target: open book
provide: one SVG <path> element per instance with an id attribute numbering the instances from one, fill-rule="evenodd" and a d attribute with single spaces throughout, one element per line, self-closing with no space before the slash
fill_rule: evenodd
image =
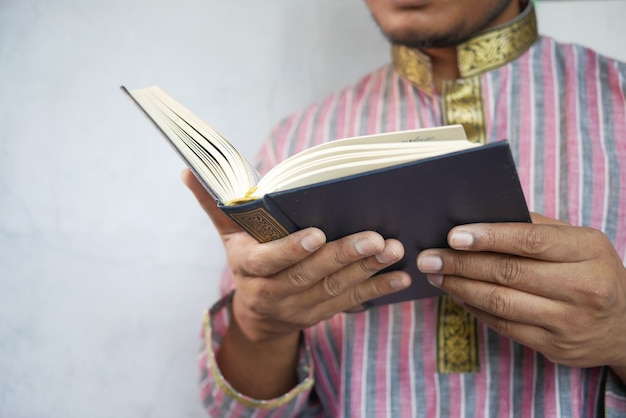
<path id="1" fill-rule="evenodd" d="M 158 87 L 154 86 L 146 88 L 127 91 L 177 149 L 217 200 L 226 205 L 231 205 L 260 198 L 269 193 L 296 188 L 417 160 L 474 147 L 479 145 L 466 140 L 465 132 L 461 125 L 457 125 L 410 131 L 388 133 L 337 140 L 316 146 L 299 153 L 278 164 L 261 178 L 257 172 L 221 134 L 204 122 Z"/>
<path id="2" fill-rule="evenodd" d="M 404 269 L 413 276 L 413 285 L 408 289 L 393 295 L 375 300 L 373 305 L 436 295 L 439 291 L 427 284 L 415 266 L 417 252 L 427 248 L 445 246 L 448 229 L 456 225 L 475 222 L 531 221 L 507 141 L 483 145 L 467 141 L 462 125 L 455 125 L 363 136 L 333 141 L 310 148 L 286 159 L 261 177 L 228 140 L 161 89 L 154 87 L 130 90 L 122 88 L 152 121 L 178 153 L 217 202 L 221 210 L 259 241 L 265 242 L 283 237 L 294 231 L 311 226 L 322 228 L 330 241 L 361 230 L 376 230 L 385 236 L 399 239 L 405 246 L 405 259 L 392 267 Z"/>

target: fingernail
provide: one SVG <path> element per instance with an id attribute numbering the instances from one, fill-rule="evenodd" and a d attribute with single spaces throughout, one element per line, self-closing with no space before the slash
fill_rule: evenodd
<path id="1" fill-rule="evenodd" d="M 384 264 L 390 263 L 399 259 L 398 253 L 393 250 L 392 248 L 388 247 L 386 247 L 383 251 L 375 256 L 376 259 L 379 263 Z"/>
<path id="2" fill-rule="evenodd" d="M 454 248 L 461 248 L 473 246 L 472 245 L 474 241 L 474 237 L 472 233 L 462 231 L 458 231 L 453 233 L 450 238 L 450 245 Z"/>
<path id="3" fill-rule="evenodd" d="M 321 233 L 317 231 L 313 231 L 302 238 L 301 242 L 301 246 L 307 251 L 312 252 L 320 248 L 324 243 L 325 237 Z"/>
<path id="4" fill-rule="evenodd" d="M 431 285 L 435 286 L 436 287 L 441 287 L 441 286 L 443 282 L 443 275 L 439 274 L 427 274 L 427 279 Z"/>
<path id="5" fill-rule="evenodd" d="M 408 277 L 404 276 L 399 276 L 401 277 L 395 277 L 390 280 L 390 285 L 391 285 L 393 289 L 398 290 L 404 289 L 410 285 L 410 280 Z"/>
<path id="6" fill-rule="evenodd" d="M 439 256 L 431 255 L 426 255 L 418 258 L 417 266 L 419 270 L 425 273 L 432 272 L 436 272 L 440 271 L 443 265 L 443 261 Z"/>
<path id="7" fill-rule="evenodd" d="M 368 237 L 363 238 L 359 238 L 355 243 L 355 247 L 358 253 L 362 255 L 370 255 L 377 251 L 377 247 L 373 240 Z"/>

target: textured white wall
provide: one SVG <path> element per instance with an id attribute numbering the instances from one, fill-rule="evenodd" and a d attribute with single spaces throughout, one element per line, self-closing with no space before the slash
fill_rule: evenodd
<path id="1" fill-rule="evenodd" d="M 233 140 L 250 159 L 274 122 L 290 112 L 333 91 L 388 60 L 387 48 L 360 0 L 319 0 L 312 2 L 285 0 L 222 2 L 215 0 L 91 0 L 0 0 L 0 417 L 203 417 L 196 391 L 196 356 L 202 311 L 217 298 L 217 281 L 224 253 L 210 224 L 178 179 L 183 164 L 117 88 L 122 83 L 134 88 L 158 83 Z M 539 2 L 541 31 L 599 48 L 605 53 L 626 59 L 619 19 L 626 15 L 626 1 Z"/>

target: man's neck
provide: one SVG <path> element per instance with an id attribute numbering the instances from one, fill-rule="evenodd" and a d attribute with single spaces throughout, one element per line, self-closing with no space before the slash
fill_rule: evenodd
<path id="1" fill-rule="evenodd" d="M 447 47 L 443 48 L 431 48 L 421 49 L 422 52 L 430 57 L 431 61 L 433 81 L 435 91 L 440 94 L 442 91 L 444 81 L 457 79 L 461 76 L 459 68 L 457 49 L 456 47 Z M 513 19 L 521 13 L 520 1 L 511 1 L 509 5 L 486 29 L 487 29 L 503 24 Z"/>

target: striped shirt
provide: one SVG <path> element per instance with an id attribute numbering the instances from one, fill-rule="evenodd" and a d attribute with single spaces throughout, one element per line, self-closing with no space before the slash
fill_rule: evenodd
<path id="1" fill-rule="evenodd" d="M 199 359 L 201 374 L 201 396 L 207 411 L 214 416 L 436 417 L 567 417 L 626 416 L 626 386 L 606 367 L 578 369 L 552 363 L 542 355 L 503 336 L 478 323 L 477 334 L 479 369 L 471 373 L 441 373 L 436 368 L 438 298 L 426 299 L 376 307 L 358 314 L 339 314 L 304 331 L 298 374 L 300 384 L 279 399 L 256 401 L 238 393 L 223 379 L 213 357 L 229 324 L 228 274 L 223 286 L 225 297 L 207 312 L 203 349 Z M 539 37 L 520 57 L 498 68 L 478 75 L 484 118 L 484 142 L 509 139 L 530 210 L 569 222 L 602 230 L 609 237 L 623 261 L 626 257 L 626 65 L 579 46 L 561 44 L 547 37 Z M 391 65 L 378 69 L 351 86 L 283 121 L 261 149 L 259 161 L 263 172 L 298 151 L 337 138 L 447 124 L 442 95 L 430 93 L 403 78 Z"/>

